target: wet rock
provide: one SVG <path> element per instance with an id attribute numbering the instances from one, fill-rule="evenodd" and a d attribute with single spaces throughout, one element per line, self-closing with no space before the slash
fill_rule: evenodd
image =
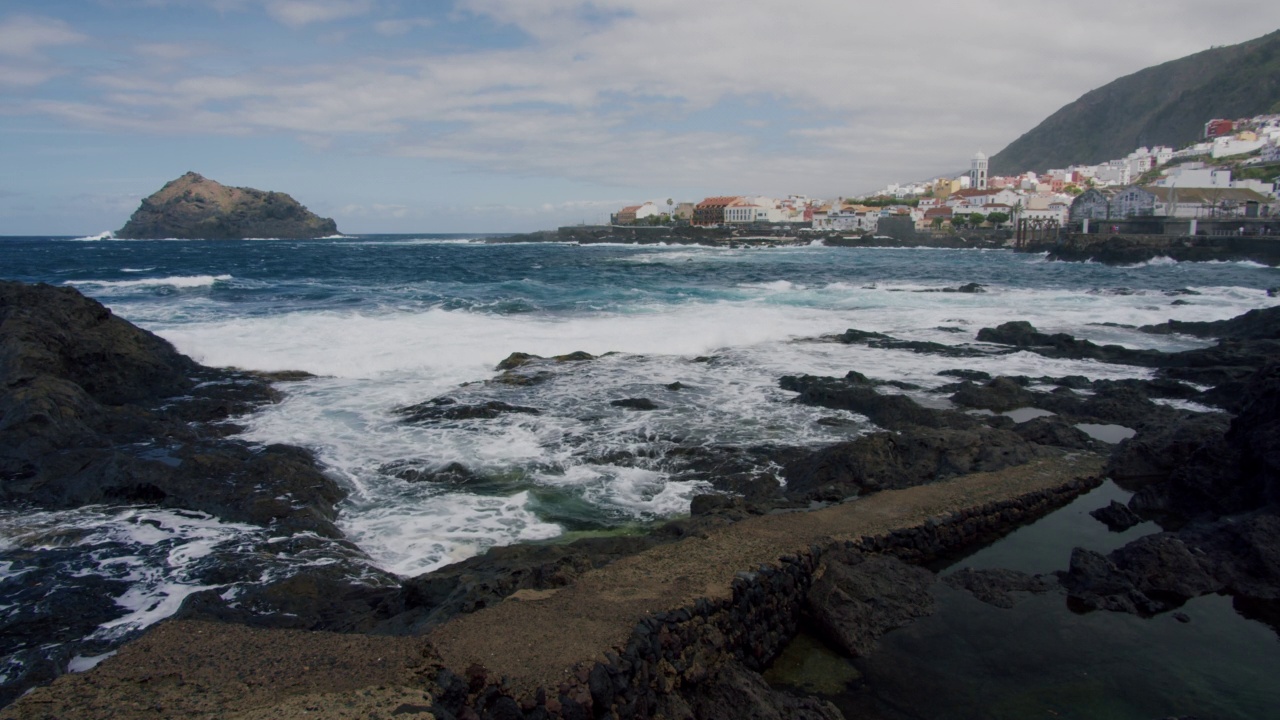
<path id="1" fill-rule="evenodd" d="M 847 344 L 859 344 L 878 349 L 886 349 L 907 350 L 918 353 L 960 358 L 983 357 L 1004 352 L 987 348 L 978 348 L 961 345 L 949 345 L 925 341 L 905 341 L 885 334 L 854 329 L 850 329 L 838 335 L 824 336 L 822 340 Z"/>
<path id="2" fill-rule="evenodd" d="M 626 398 L 609 402 L 611 406 L 634 410 L 647 411 L 659 409 L 661 407 L 648 398 Z"/>
<path id="3" fill-rule="evenodd" d="M 697 718 L 701 720 L 737 720 L 747 718 L 754 720 L 843 720 L 844 716 L 830 703 L 814 698 L 800 697 L 771 688 L 758 673 L 753 672 L 734 659 L 717 666 L 703 681 L 682 685 L 679 694 L 662 698 L 661 716 L 676 718 Z"/>
<path id="4" fill-rule="evenodd" d="M 483 481 L 483 477 L 458 462 L 451 462 L 437 469 L 427 469 L 414 462 L 400 462 L 387 464 L 379 468 L 380 472 L 397 477 L 411 483 L 424 482 L 451 485 L 470 485 Z"/>
<path id="5" fill-rule="evenodd" d="M 1140 331 L 1152 334 L 1180 334 L 1198 337 L 1240 340 L 1280 339 L 1280 307 L 1251 310 L 1241 315 L 1226 320 L 1203 322 L 1191 322 L 1171 320 L 1165 323 L 1139 327 Z"/>
<path id="6" fill-rule="evenodd" d="M 829 553 L 822 559 L 806 601 L 806 609 L 818 627 L 851 656 L 866 656 L 876 647 L 877 639 L 887 632 L 933 612 L 933 599 L 929 589 L 935 579 L 932 573 L 922 568 L 910 565 L 890 555 L 866 555 L 848 550 Z"/>
<path id="7" fill-rule="evenodd" d="M 1104 524 L 1113 532 L 1123 532 L 1142 522 L 1142 519 L 1127 506 L 1113 500 L 1109 505 L 1091 511 L 1090 515 Z"/>
<path id="8" fill-rule="evenodd" d="M 538 355 L 520 352 L 513 352 L 506 358 L 498 363 L 495 369 L 501 371 L 511 371 L 535 363 L 551 361 L 557 363 L 588 361 L 598 359 L 593 355 L 580 350 L 571 353 L 554 356 L 548 359 Z"/>
<path id="9" fill-rule="evenodd" d="M 506 358 L 498 363 L 495 369 L 501 371 L 512 370 L 523 366 L 533 361 L 544 359 L 540 356 L 519 352 L 513 352 Z"/>
<path id="10" fill-rule="evenodd" d="M 992 471 L 1027 462 L 1043 452 L 1010 431 L 984 427 L 967 430 L 935 429 L 916 426 L 903 428 L 895 433 L 876 433 L 807 453 L 786 463 L 783 473 L 786 479 L 785 494 L 794 500 L 839 501 L 855 495 L 878 490 L 908 487 L 972 472 Z"/>
<path id="11" fill-rule="evenodd" d="M 960 286 L 936 289 L 929 289 L 919 290 L 915 292 L 928 293 L 938 292 L 947 293 L 963 293 L 967 294 L 984 293 L 986 292 L 984 285 L 975 282 L 971 282 Z"/>
<path id="12" fill-rule="evenodd" d="M 536 408 L 512 405 L 501 401 L 492 401 L 471 405 L 460 404 L 450 398 L 438 398 L 421 404 L 393 409 L 392 413 L 401 417 L 405 423 L 423 423 L 480 419 L 493 419 L 506 414 L 526 414 L 537 415 L 541 412 Z"/>
<path id="13" fill-rule="evenodd" d="M 678 391 L 683 390 L 689 387 L 678 381 L 665 385 L 666 389 L 673 391 Z"/>
<path id="14" fill-rule="evenodd" d="M 1092 437 L 1072 424 L 1056 416 L 1036 418 L 1013 426 L 1011 430 L 1027 441 L 1041 445 L 1076 450 L 1092 449 L 1095 443 Z"/>
<path id="15" fill-rule="evenodd" d="M 1035 406 L 1039 394 L 1029 391 L 1012 378 L 998 377 L 983 385 L 978 385 L 968 382 L 963 383 L 960 389 L 951 395 L 952 402 L 961 407 L 991 410 L 995 412 L 1003 412 L 1023 407 Z"/>
<path id="16" fill-rule="evenodd" d="M 1241 459 L 1241 472 L 1250 494 L 1256 497 L 1259 504 L 1280 504 L 1280 362 L 1272 361 L 1251 378 L 1245 390 L 1246 403 L 1242 411 L 1232 422 L 1226 438 L 1230 445 L 1239 450 Z"/>
<path id="17" fill-rule="evenodd" d="M 1011 346 L 1032 351 L 1047 357 L 1065 359 L 1091 359 L 1106 362 L 1153 367 L 1161 366 L 1166 360 L 1168 354 L 1149 350 L 1136 350 L 1113 344 L 1098 345 L 1088 340 L 1080 340 L 1066 333 L 1046 334 L 1040 332 L 1027 321 L 1010 321 L 993 328 L 982 328 L 977 335 L 977 339 L 982 342 Z"/>
<path id="18" fill-rule="evenodd" d="M 988 373 L 983 371 L 967 369 L 951 369 L 938 372 L 938 376 L 953 377 L 974 382 L 985 382 L 991 379 L 992 376 Z"/>
<path id="19" fill-rule="evenodd" d="M 1014 593 L 1043 593 L 1052 590 L 1057 584 L 1041 576 L 1005 569 L 988 569 L 978 570 L 967 567 L 943 577 L 942 581 L 951 587 L 968 592 L 982 602 L 1001 608 L 1008 609 L 1014 607 L 1018 598 Z"/>
<path id="20" fill-rule="evenodd" d="M 402 612 L 380 622 L 375 632 L 402 635 L 420 634 L 460 614 L 469 613 L 500 602 L 520 590 L 548 590 L 568 585 L 584 572 L 671 540 L 660 535 L 643 536 L 611 536 L 586 538 L 562 545 L 520 545 L 492 548 L 484 554 L 403 581 Z"/>
<path id="21" fill-rule="evenodd" d="M 864 415 L 877 425 L 892 430 L 908 426 L 967 428 L 977 427 L 979 421 L 963 413 L 928 409 L 905 395 L 881 393 L 861 375 L 852 372 L 848 378 L 837 378 L 810 376 L 785 376 L 778 381 L 781 388 L 800 393 L 793 401 L 802 404 L 848 411 Z"/>
<path id="22" fill-rule="evenodd" d="M 1070 599 L 1085 610 L 1105 610 L 1150 615 L 1165 609 L 1164 605 L 1156 602 L 1138 592 L 1132 581 L 1106 557 L 1096 552 L 1077 547 L 1073 550 L 1068 571 L 1060 575 L 1060 581 L 1067 590 Z"/>

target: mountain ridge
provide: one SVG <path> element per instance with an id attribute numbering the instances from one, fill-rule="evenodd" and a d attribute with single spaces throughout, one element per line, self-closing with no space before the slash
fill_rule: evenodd
<path id="1" fill-rule="evenodd" d="M 1062 108 L 990 158 L 990 173 L 1004 175 L 1081 164 L 1092 164 L 1123 157 L 1138 147 L 1160 145 L 1181 147 L 1201 137 L 1204 123 L 1216 117 L 1232 119 L 1280 111 L 1280 29 L 1261 37 L 1235 45 L 1213 48 L 1141 70 L 1088 92 Z"/>

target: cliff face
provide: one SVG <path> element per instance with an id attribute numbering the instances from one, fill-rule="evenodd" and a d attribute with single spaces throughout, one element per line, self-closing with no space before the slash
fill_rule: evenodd
<path id="1" fill-rule="evenodd" d="M 991 174 L 1009 174 L 1033 170 L 1040 172 L 1077 163 L 1095 163 L 1121 157 L 1141 146 L 1166 145 L 1178 148 L 1199 138 L 1207 121 L 1214 118 L 1233 119 L 1280 111 L 1280 31 L 1241 44 L 1215 48 L 1139 71 L 1091 91 L 1062 108 L 991 158 Z"/>
<path id="2" fill-rule="evenodd" d="M 246 188 L 228 187 L 193 172 L 188 172 L 145 199 L 116 237 L 131 239 L 230 239 L 255 238 L 309 239 L 339 234 L 333 219 L 318 217 L 287 194 Z"/>

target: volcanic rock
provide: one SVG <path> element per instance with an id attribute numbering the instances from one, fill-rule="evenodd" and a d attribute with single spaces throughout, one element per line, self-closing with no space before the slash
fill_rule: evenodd
<path id="1" fill-rule="evenodd" d="M 337 235 L 338 231 L 334 220 L 316 216 L 287 194 L 221 185 L 194 172 L 188 172 L 145 199 L 116 237 L 133 239 L 233 239 L 256 238 L 307 239 Z"/>
<path id="2" fill-rule="evenodd" d="M 1091 511 L 1090 515 L 1106 525 L 1111 530 L 1115 532 L 1122 532 L 1140 523 L 1142 519 L 1127 506 L 1113 500 L 1109 505 Z"/>
<path id="3" fill-rule="evenodd" d="M 1014 607 L 1018 598 L 1014 593 L 1043 593 L 1053 589 L 1054 584 L 1043 577 L 1006 569 L 986 569 L 976 570 L 968 566 L 944 577 L 942 581 L 951 587 L 969 592 L 980 601 L 998 607 L 1006 609 Z"/>
<path id="4" fill-rule="evenodd" d="M 933 612 L 933 599 L 929 589 L 936 578 L 928 570 L 908 564 L 890 555 L 867 555 L 849 550 L 832 552 L 823 558 L 806 601 L 806 607 L 817 626 L 851 656 L 866 656 L 876 647 L 877 639 L 886 632 Z"/>
<path id="5" fill-rule="evenodd" d="M 421 423 L 481 419 L 493 419 L 505 414 L 541 414 L 537 408 L 513 405 L 500 401 L 490 401 L 474 405 L 460 404 L 451 398 L 436 398 L 425 403 L 393 409 L 393 413 L 403 418 L 404 423 Z"/>

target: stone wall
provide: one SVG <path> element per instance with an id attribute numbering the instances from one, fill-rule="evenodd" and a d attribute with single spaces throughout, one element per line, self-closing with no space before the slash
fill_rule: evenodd
<path id="1" fill-rule="evenodd" d="M 625 647 L 605 650 L 594 663 L 582 665 L 561 686 L 528 692 L 515 692 L 506 678 L 490 678 L 482 667 L 472 666 L 461 677 L 452 669 L 441 669 L 436 676 L 438 717 L 453 715 L 460 719 L 649 718 L 667 714 L 673 697 L 699 691 L 705 683 L 714 682 L 718 668 L 735 661 L 756 672 L 764 669 L 796 634 L 805 600 L 823 554 L 842 546 L 869 552 L 889 553 L 913 563 L 926 563 L 990 541 L 1065 504 L 1101 483 L 1101 478 L 1094 478 L 930 518 L 918 526 L 896 530 L 884 535 L 808 548 L 803 552 L 782 556 L 774 563 L 738 573 L 732 582 L 732 598 L 718 601 L 698 600 L 693 606 L 651 615 L 636 625 Z"/>

